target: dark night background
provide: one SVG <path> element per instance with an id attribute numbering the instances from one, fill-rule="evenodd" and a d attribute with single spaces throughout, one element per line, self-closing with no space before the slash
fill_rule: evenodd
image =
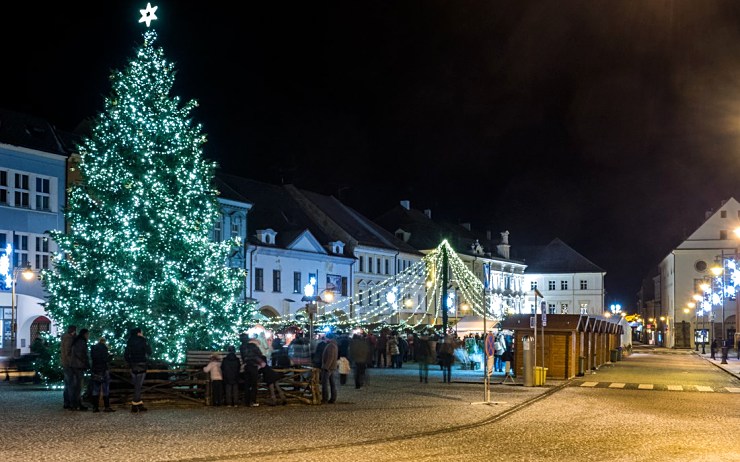
<path id="1" fill-rule="evenodd" d="M 178 71 L 174 94 L 201 103 L 193 115 L 209 136 L 205 154 L 233 173 L 269 182 L 284 182 L 337 197 L 372 219 L 407 198 L 416 209 L 431 209 L 434 218 L 470 223 L 478 230 L 511 231 L 511 245 L 545 244 L 557 236 L 606 270 L 607 303 L 619 302 L 632 310 L 641 278 L 702 221 L 706 210 L 719 208 L 721 200 L 737 195 L 740 87 L 740 1 L 504 1 L 198 2 L 170 0 L 155 2 L 159 43 Z M 137 23 L 146 1 L 46 2 L 27 1 L 3 5 L 1 107 L 43 117 L 68 132 L 102 109 L 103 97 L 109 93 L 108 71 L 122 68 L 140 42 L 145 25 Z"/>

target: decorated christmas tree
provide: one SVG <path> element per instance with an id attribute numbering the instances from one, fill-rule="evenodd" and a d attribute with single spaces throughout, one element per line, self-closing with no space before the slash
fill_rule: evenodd
<path id="1" fill-rule="evenodd" d="M 143 43 L 124 69 L 113 73 L 111 95 L 105 99 L 105 110 L 95 118 L 92 134 L 79 145 L 81 182 L 70 190 L 66 213 L 68 232 L 51 232 L 60 249 L 53 269 L 42 276 L 49 294 L 47 308 L 49 315 L 63 327 L 71 324 L 90 329 L 91 338 L 102 334 L 116 347 L 121 348 L 131 328 L 140 327 L 149 339 L 156 358 L 166 361 L 181 361 L 186 350 L 223 348 L 226 342 L 233 342 L 248 321 L 247 309 L 236 301 L 245 276 L 241 270 L 226 267 L 227 254 L 234 242 L 215 243 L 210 240 L 210 231 L 218 215 L 217 193 L 213 186 L 214 165 L 204 159 L 202 149 L 205 139 L 201 127 L 189 118 L 196 102 L 182 103 L 179 98 L 170 96 L 175 76 L 173 64 L 165 60 L 163 49 L 154 47 L 157 37 L 153 29 L 143 33 Z"/>

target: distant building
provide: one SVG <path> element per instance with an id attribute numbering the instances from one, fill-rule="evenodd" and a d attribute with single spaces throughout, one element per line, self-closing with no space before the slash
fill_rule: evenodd
<path id="1" fill-rule="evenodd" d="M 556 237 L 546 246 L 525 246 L 517 247 L 517 255 L 522 257 L 528 267 L 524 275 L 526 291 L 526 304 L 528 313 L 540 312 L 541 306 L 535 306 L 535 288 L 542 296 L 536 304 L 544 302 L 547 314 L 579 314 L 595 316 L 602 316 L 605 311 L 604 301 L 605 295 L 604 283 L 605 271 Z"/>
<path id="2" fill-rule="evenodd" d="M 733 231 L 740 226 L 740 203 L 732 197 L 722 203 L 719 209 L 705 213 L 705 220 L 690 236 L 664 257 L 660 264 L 660 307 L 653 322 L 661 345 L 671 348 L 694 348 L 697 341 L 701 342 L 701 331 L 707 331 L 707 343 L 714 339 L 734 339 L 737 329 L 735 283 L 732 269 L 726 266 L 737 259 L 740 238 Z M 712 268 L 725 268 L 718 278 L 712 272 Z"/>

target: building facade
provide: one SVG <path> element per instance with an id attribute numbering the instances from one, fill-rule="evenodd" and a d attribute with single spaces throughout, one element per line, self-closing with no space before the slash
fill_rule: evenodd
<path id="1" fill-rule="evenodd" d="M 690 236 L 664 257 L 660 264 L 660 316 L 655 320 L 656 328 L 663 339 L 662 345 L 671 348 L 695 348 L 697 343 L 708 343 L 715 339 L 734 339 L 737 332 L 737 282 L 734 268 L 740 246 L 740 238 L 734 231 L 740 227 L 740 202 L 730 197 L 715 211 L 706 213 L 704 222 Z"/>
<path id="2" fill-rule="evenodd" d="M 50 268 L 52 255 L 57 249 L 55 243 L 47 237 L 47 231 L 64 229 L 63 207 L 66 199 L 65 190 L 66 167 L 68 158 L 63 145 L 63 141 L 46 121 L 26 115 L 0 110 L 0 258 L 7 257 L 0 273 L 4 273 L 0 282 L 0 310 L 2 326 L 2 346 L 4 355 L 15 355 L 29 353 L 31 344 L 41 332 L 53 329 L 51 321 L 46 315 L 43 307 L 44 291 L 38 276 L 39 271 Z M 34 271 L 35 276 L 30 281 L 20 277 L 19 269 L 27 267 Z M 15 298 L 12 286 L 15 282 Z"/>

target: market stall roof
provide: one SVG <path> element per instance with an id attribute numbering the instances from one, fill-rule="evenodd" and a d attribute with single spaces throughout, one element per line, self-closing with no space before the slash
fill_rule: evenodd
<path id="1" fill-rule="evenodd" d="M 472 315 L 461 317 L 456 325 L 456 329 L 458 334 L 462 332 L 466 333 L 471 332 L 484 332 L 483 320 L 483 316 Z M 489 332 L 497 325 L 499 321 L 491 318 L 486 318 L 486 328 Z"/>

